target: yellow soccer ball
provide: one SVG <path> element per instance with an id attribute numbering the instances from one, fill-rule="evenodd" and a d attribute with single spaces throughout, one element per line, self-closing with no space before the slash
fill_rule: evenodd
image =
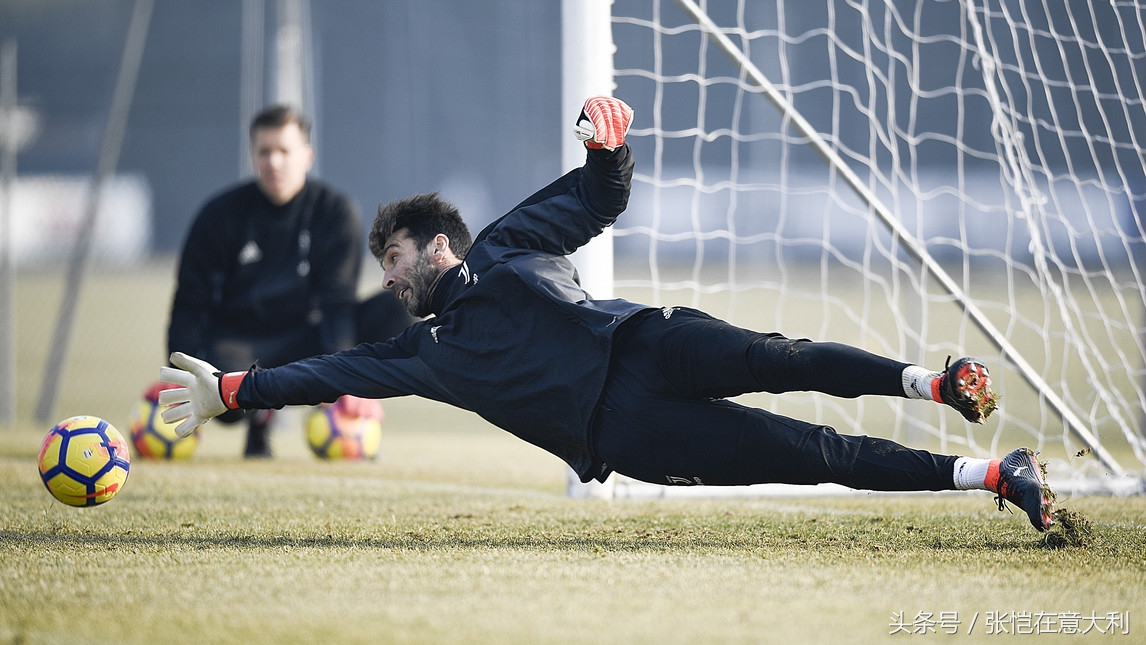
<path id="1" fill-rule="evenodd" d="M 348 414 L 337 404 L 317 407 L 306 416 L 305 431 L 307 442 L 314 454 L 322 459 L 337 460 L 353 460 L 374 459 L 378 455 L 381 441 L 383 414 L 381 404 L 373 400 L 376 410 L 366 414 Z"/>
<path id="2" fill-rule="evenodd" d="M 132 409 L 129 419 L 129 431 L 133 447 L 138 455 L 148 459 L 159 459 L 180 460 L 190 458 L 197 449 L 200 434 L 198 429 L 186 437 L 179 439 L 175 431 L 178 423 L 165 423 L 161 416 L 162 408 L 158 403 L 158 392 L 176 386 L 163 383 L 157 383 L 149 388 Z"/>
<path id="3" fill-rule="evenodd" d="M 91 416 L 77 416 L 62 421 L 50 430 L 41 445 L 38 462 L 40 476 L 48 491 L 58 500 L 66 504 L 79 507 L 96 506 L 111 500 L 125 485 L 130 469 L 130 453 L 126 441 L 117 429 L 105 420 Z"/>

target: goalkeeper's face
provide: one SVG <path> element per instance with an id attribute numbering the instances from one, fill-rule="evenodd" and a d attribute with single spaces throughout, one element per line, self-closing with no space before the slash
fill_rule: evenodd
<path id="1" fill-rule="evenodd" d="M 419 247 L 414 239 L 409 237 L 407 229 L 403 228 L 395 232 L 387 241 L 381 255 L 381 265 L 384 272 L 384 287 L 391 290 L 413 316 L 421 318 L 429 315 L 432 292 L 438 278 L 450 266 L 457 264 L 445 262 L 445 256 L 449 255 L 447 246 L 444 253 L 438 238 L 445 240 L 445 236 L 439 236 L 425 248 Z"/>

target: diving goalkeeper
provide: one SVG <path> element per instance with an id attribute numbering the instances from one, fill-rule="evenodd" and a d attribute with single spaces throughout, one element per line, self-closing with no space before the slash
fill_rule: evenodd
<path id="1" fill-rule="evenodd" d="M 419 195 L 381 205 L 369 237 L 370 249 L 384 271 L 384 283 L 414 316 L 423 318 L 392 339 L 272 368 L 223 373 L 200 359 L 175 352 L 159 378 L 181 386 L 161 393 L 165 422 L 182 421 L 177 430 L 182 436 L 228 409 L 260 409 L 333 402 L 344 394 L 373 399 L 415 394 L 463 408 L 563 459 L 584 481 L 603 480 L 613 471 L 647 482 L 675 485 L 815 484 L 829 482 L 875 491 L 986 489 L 1023 509 L 1036 529 L 1044 531 L 1052 525 L 1053 498 L 1034 453 L 1022 447 L 997 460 L 934 454 L 875 437 L 836 434 L 833 429 L 734 403 L 727 398 L 748 392 L 816 391 L 847 398 L 870 395 L 924 399 L 951 406 L 971 422 L 983 422 L 998 402 L 985 364 L 974 358 L 960 358 L 939 372 L 872 354 L 855 347 L 748 331 L 685 306 L 656 308 L 623 300 L 594 300 L 581 287 L 568 255 L 611 225 L 626 208 L 634 163 L 624 139 L 634 113 L 623 101 L 607 96 L 587 100 L 574 130 L 587 146 L 586 162 L 520 203 L 473 238 L 456 209 L 433 193 Z"/>

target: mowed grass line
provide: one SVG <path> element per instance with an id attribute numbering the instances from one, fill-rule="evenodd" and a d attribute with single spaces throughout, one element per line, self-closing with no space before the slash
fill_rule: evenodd
<path id="1" fill-rule="evenodd" d="M 35 475 L 34 455 L 23 448 L 6 450 L 0 460 L 6 507 L 0 529 L 0 642 L 247 643 L 621 643 L 888 642 L 910 636 L 889 634 L 893 614 L 956 612 L 965 631 L 977 611 L 979 623 L 962 643 L 994 639 L 982 622 L 987 612 L 1131 612 L 1131 642 L 1142 633 L 1133 620 L 1146 611 L 1146 498 L 1089 498 L 1063 501 L 1092 520 L 1093 536 L 1084 548 L 1048 548 L 1022 516 L 998 512 L 988 494 L 876 495 L 840 498 L 610 501 L 567 499 L 557 478 L 534 476 L 555 471 L 550 457 L 497 431 L 407 430 L 399 424 L 387 434 L 381 463 L 325 463 L 289 449 L 291 430 L 275 436 L 287 453 L 273 462 L 245 462 L 205 440 L 205 452 L 184 463 L 136 462 L 122 495 L 97 509 L 72 509 L 52 500 Z M 237 442 L 239 434 L 209 427 L 213 439 Z M 1051 637 L 1077 643 L 1081 635 Z M 407 414 L 395 403 L 393 416 Z"/>

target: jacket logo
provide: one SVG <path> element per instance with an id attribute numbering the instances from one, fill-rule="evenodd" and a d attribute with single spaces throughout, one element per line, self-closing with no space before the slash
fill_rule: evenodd
<path id="1" fill-rule="evenodd" d="M 478 275 L 471 273 L 467 263 L 463 262 L 458 275 L 463 279 L 465 284 L 475 284 L 478 280 Z"/>
<path id="2" fill-rule="evenodd" d="M 261 250 L 257 243 L 253 240 L 249 240 L 241 249 L 238 256 L 238 262 L 242 265 L 252 264 L 261 260 L 262 256 Z"/>
<path id="3" fill-rule="evenodd" d="M 436 345 L 439 343 L 438 332 L 441 326 L 434 326 L 430 327 L 430 333 Z"/>
<path id="4" fill-rule="evenodd" d="M 662 307 L 662 313 L 663 317 L 667 320 L 671 317 L 676 308 L 677 307 Z"/>

